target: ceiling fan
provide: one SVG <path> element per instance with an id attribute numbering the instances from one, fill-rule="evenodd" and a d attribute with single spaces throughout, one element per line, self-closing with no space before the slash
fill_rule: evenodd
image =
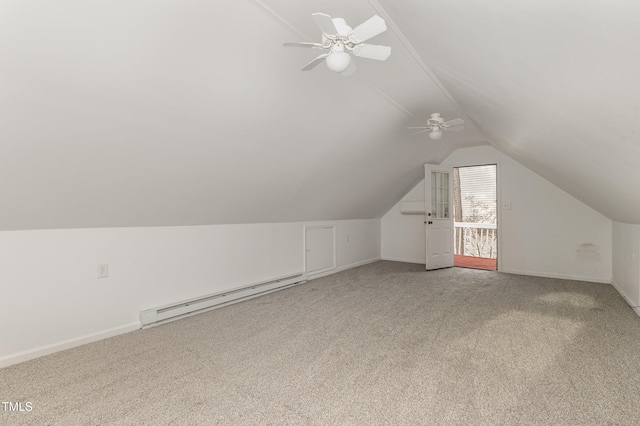
<path id="1" fill-rule="evenodd" d="M 347 25 L 345 20 L 341 18 L 332 18 L 328 15 L 321 13 L 315 13 L 311 16 L 322 32 L 322 43 L 311 43 L 307 42 L 295 43 L 283 43 L 288 47 L 302 47 L 320 49 L 327 51 L 307 64 L 302 70 L 307 71 L 312 69 L 324 60 L 330 70 L 341 73 L 346 76 L 353 74 L 356 69 L 349 52 L 353 53 L 355 56 L 383 61 L 387 59 L 391 52 L 391 47 L 367 44 L 363 42 L 387 30 L 385 22 L 381 17 L 375 15 L 354 29 Z"/>
<path id="2" fill-rule="evenodd" d="M 427 126 L 419 127 L 406 127 L 409 129 L 420 129 L 419 131 L 412 134 L 413 135 L 430 131 L 429 137 L 434 140 L 440 140 L 444 131 L 462 131 L 464 128 L 464 121 L 459 118 L 448 121 L 445 122 L 439 113 L 433 113 L 427 122 Z"/>

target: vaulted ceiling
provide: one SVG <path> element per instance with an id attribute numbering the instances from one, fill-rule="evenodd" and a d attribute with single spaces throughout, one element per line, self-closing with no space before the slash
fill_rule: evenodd
<path id="1" fill-rule="evenodd" d="M 422 163 L 438 163 L 456 148 L 490 143 L 611 219 L 640 224 L 640 172 L 640 125 L 637 75 L 640 70 L 638 5 L 631 2 L 469 1 L 456 2 L 403 0 L 304 1 L 276 0 L 105 0 L 88 2 L 84 0 L 6 0 L 0 3 L 0 230 L 58 228 L 270 222 L 380 217 L 422 177 Z M 345 18 L 353 28 L 376 13 L 386 19 L 389 30 L 370 41 L 393 47 L 386 63 L 356 58 L 357 72 L 349 78 L 333 73 L 322 65 L 306 73 L 299 70 L 318 53 L 312 50 L 283 48 L 284 41 L 319 41 L 320 33 L 310 17 L 315 11 Z M 425 134 L 412 136 L 406 127 L 422 125 L 432 112 L 466 120 L 465 130 L 432 142 Z"/>

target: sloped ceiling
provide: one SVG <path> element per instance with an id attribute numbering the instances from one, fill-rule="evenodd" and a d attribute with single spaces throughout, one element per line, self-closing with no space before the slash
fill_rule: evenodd
<path id="1" fill-rule="evenodd" d="M 495 147 L 536 172 L 586 204 L 613 220 L 629 223 L 640 223 L 640 107 L 640 51 L 637 45 L 640 38 L 640 3 L 626 0 L 600 1 L 425 1 L 404 1 L 380 0 L 381 5 L 465 112 L 481 129 Z"/>
<path id="2" fill-rule="evenodd" d="M 577 2 L 480 2 L 395 1 L 181 0 L 37 1 L 5 0 L 0 5 L 0 230 L 90 227 L 178 225 L 269 222 L 380 217 L 422 177 L 422 163 L 438 163 L 458 147 L 490 143 L 614 220 L 640 223 L 640 193 L 629 190 L 640 185 L 640 174 L 635 167 L 640 151 L 636 71 L 640 70 L 635 44 L 640 35 L 633 19 L 640 8 L 629 2 L 587 6 Z M 355 26 L 377 13 L 387 19 L 390 30 L 370 42 L 392 46 L 392 55 L 386 63 L 357 59 L 358 72 L 347 79 L 321 66 L 309 72 L 298 71 L 318 52 L 281 47 L 287 41 L 318 41 L 320 34 L 310 18 L 313 12 L 326 12 Z M 461 117 L 467 122 L 464 133 L 447 133 L 441 141 L 410 135 L 405 126 L 421 125 L 431 112 L 441 112 L 447 119 Z"/>

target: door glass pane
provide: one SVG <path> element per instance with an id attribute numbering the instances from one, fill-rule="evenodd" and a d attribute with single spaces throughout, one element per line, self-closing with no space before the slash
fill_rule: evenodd
<path id="1" fill-rule="evenodd" d="M 449 172 L 439 172 L 431 171 L 431 212 L 433 218 L 449 218 Z"/>
<path id="2" fill-rule="evenodd" d="M 436 172 L 431 172 L 431 202 L 432 204 L 431 209 L 433 219 L 438 217 L 438 209 L 437 202 L 438 194 L 437 177 L 438 173 Z"/>

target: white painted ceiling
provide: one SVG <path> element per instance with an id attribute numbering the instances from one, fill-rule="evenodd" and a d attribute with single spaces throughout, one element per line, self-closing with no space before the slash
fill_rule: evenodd
<path id="1" fill-rule="evenodd" d="M 640 158 L 639 84 L 640 58 L 636 44 L 640 37 L 640 7 L 631 2 L 472 1 L 366 0 L 341 1 L 239 0 L 95 0 L 5 0 L 0 3 L 0 230 L 58 228 L 272 222 L 380 217 L 422 178 L 424 162 L 438 163 L 458 147 L 490 143 L 613 220 L 640 224 L 640 173 L 636 164 Z M 306 73 L 299 70 L 319 52 L 281 47 L 287 41 L 319 41 L 320 34 L 310 17 L 315 11 L 345 18 L 352 28 L 377 13 L 387 20 L 389 30 L 369 42 L 392 46 L 392 55 L 386 63 L 356 58 L 357 73 L 347 79 L 320 66 Z M 404 127 L 422 125 L 432 112 L 440 112 L 448 119 L 460 117 L 467 122 L 464 133 L 446 133 L 441 141 L 432 141 L 425 135 L 412 136 Z"/>

